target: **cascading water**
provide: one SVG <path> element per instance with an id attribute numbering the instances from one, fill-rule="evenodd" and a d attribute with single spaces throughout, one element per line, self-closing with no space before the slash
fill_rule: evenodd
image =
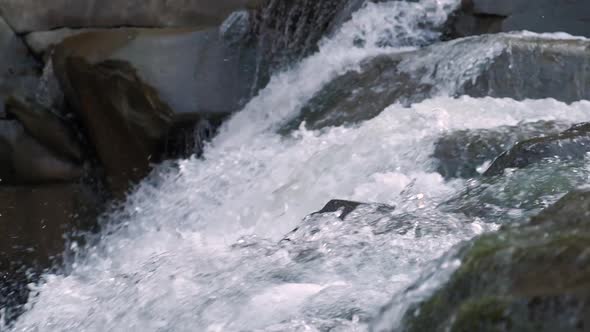
<path id="1" fill-rule="evenodd" d="M 366 5 L 332 37 L 323 41 L 318 53 L 302 61 L 293 69 L 275 76 L 265 90 L 221 128 L 219 135 L 206 148 L 202 159 L 181 160 L 176 168 L 161 167 L 130 196 L 123 210 L 110 214 L 110 226 L 101 235 L 97 245 L 83 249 L 72 248 L 79 256 L 71 262 L 67 275 L 45 275 L 44 282 L 34 288 L 26 311 L 9 330 L 14 331 L 365 331 L 383 305 L 395 299 L 379 323 L 394 327 L 407 304 L 416 299 L 403 291 L 434 265 L 452 270 L 460 261 L 435 261 L 457 243 L 498 227 L 496 219 L 466 214 L 445 204 L 450 198 L 462 195 L 465 188 L 479 185 L 467 180 L 445 181 L 436 171 L 432 156 L 436 139 L 447 132 L 462 129 L 489 129 L 526 122 L 555 121 L 566 124 L 590 120 L 588 101 L 568 105 L 552 100 L 516 102 L 512 100 L 435 97 L 409 108 L 394 104 L 375 118 L 353 127 L 330 128 L 320 131 L 299 130 L 287 138 L 274 133 L 284 122 L 296 116 L 298 111 L 321 87 L 342 72 L 357 68 L 361 60 L 381 53 L 399 51 L 437 41 L 437 29 L 457 3 L 453 0 L 423 0 L 416 2 L 391 2 Z M 367 205 L 342 220 L 332 213 L 304 217 L 334 198 L 380 203 L 396 207 L 384 209 L 379 205 Z M 587 175 L 563 176 L 568 187 L 579 185 Z M 444 273 L 433 273 L 425 289 L 444 280 Z M 509 208 L 526 214 L 530 209 Z M 536 204 L 546 204 L 549 197 Z"/>

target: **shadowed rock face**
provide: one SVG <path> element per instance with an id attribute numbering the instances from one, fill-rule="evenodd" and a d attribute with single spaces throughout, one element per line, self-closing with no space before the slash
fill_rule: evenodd
<path id="1" fill-rule="evenodd" d="M 590 3 L 584 0 L 539 0 L 535 1 L 523 0 L 463 0 L 463 5 L 450 22 L 448 28 L 448 38 L 456 38 L 487 33 L 493 33 L 525 30 L 542 33 L 547 32 L 564 32 L 578 36 L 590 36 L 590 27 L 587 23 L 590 19 Z"/>
<path id="2" fill-rule="evenodd" d="M 14 92 L 27 95 L 32 96 L 37 83 L 37 77 L 39 70 L 39 66 L 36 62 L 30 55 L 27 49 L 20 39 L 18 38 L 0 15 L 0 104 L 3 104 L 3 98 L 8 95 Z"/>
<path id="3" fill-rule="evenodd" d="M 546 158 L 558 158 L 566 160 L 584 159 L 590 150 L 590 124 L 586 123 L 574 126 L 570 129 L 558 134 L 544 137 L 538 137 L 520 142 L 498 157 L 484 174 L 486 176 L 493 176 L 502 174 L 505 169 L 510 168 L 523 168 Z"/>
<path id="4" fill-rule="evenodd" d="M 6 112 L 14 117 L 22 124 L 29 135 L 49 148 L 57 155 L 63 158 L 76 162 L 81 162 L 83 159 L 83 153 L 82 148 L 76 135 L 72 128 L 72 124 L 59 117 L 55 112 L 31 101 L 28 101 L 16 96 L 11 96 L 7 98 L 6 107 Z"/>
<path id="5" fill-rule="evenodd" d="M 135 0 L 122 2 L 117 0 L 57 0 L 43 3 L 33 0 L 3 0 L 0 4 L 0 12 L 8 19 L 11 26 L 19 33 L 49 30 L 62 27 L 119 27 L 124 26 L 147 27 L 195 27 L 219 24 L 233 11 L 246 8 L 255 8 L 261 4 L 262 0 L 175 0 L 171 1 L 157 0 Z"/>
<path id="6" fill-rule="evenodd" d="M 462 249 L 460 255 L 462 263 L 449 282 L 428 299 L 409 310 L 405 316 L 403 331 L 578 331 L 586 331 L 590 323 L 590 214 L 590 194 L 586 192 L 573 192 L 536 217 L 528 224 L 515 227 L 507 227 L 494 234 L 484 235 Z"/>
<path id="7" fill-rule="evenodd" d="M 173 112 L 168 106 L 161 102 L 156 91 L 142 82 L 137 76 L 135 71 L 127 63 L 119 61 L 106 61 L 97 65 L 92 65 L 80 58 L 69 58 L 66 65 L 69 82 L 75 87 L 74 91 L 78 106 L 75 110 L 81 119 L 106 171 L 111 190 L 119 195 L 125 192 L 130 182 L 138 182 L 149 172 L 151 162 L 158 161 L 158 149 L 173 121 Z"/>
<path id="8" fill-rule="evenodd" d="M 319 129 L 324 127 L 350 124 L 373 118 L 390 105 L 396 103 L 406 104 L 421 101 L 434 94 L 503 97 L 518 99 L 553 98 L 566 102 L 590 98 L 590 43 L 586 40 L 555 39 L 502 34 L 467 38 L 434 45 L 415 51 L 378 56 L 363 63 L 359 71 L 350 71 L 333 80 L 315 95 L 301 111 L 299 116 L 286 124 L 282 131 L 287 132 L 297 128 L 304 120 L 308 129 Z"/>

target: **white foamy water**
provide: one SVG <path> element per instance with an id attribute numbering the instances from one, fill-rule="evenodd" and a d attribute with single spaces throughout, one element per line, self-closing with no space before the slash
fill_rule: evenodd
<path id="1" fill-rule="evenodd" d="M 379 309 L 413 283 L 432 262 L 456 244 L 497 226 L 438 209 L 438 205 L 464 188 L 463 181 L 446 182 L 435 171 L 431 157 L 436 138 L 450 130 L 486 128 L 550 119 L 570 123 L 590 120 L 590 102 L 580 102 L 568 105 L 552 100 L 518 102 L 506 99 L 434 98 L 408 108 L 393 104 L 377 117 L 351 128 L 332 128 L 318 133 L 301 129 L 289 137 L 281 137 L 272 130 L 294 115 L 307 99 L 339 73 L 355 67 L 362 58 L 404 46 L 422 45 L 437 38 L 428 28 L 442 23 L 455 1 L 424 0 L 417 3 L 396 2 L 365 6 L 334 38 L 324 41 L 319 53 L 303 61 L 294 70 L 276 76 L 263 92 L 223 127 L 218 137 L 208 146 L 202 160 L 192 159 L 179 162 L 179 168 L 160 169 L 130 196 L 124 210 L 110 216 L 113 226 L 101 236 L 100 244 L 83 251 L 66 275 L 48 275 L 31 296 L 27 311 L 20 317 L 11 331 L 363 331 Z M 333 214 L 316 215 L 301 220 L 334 198 L 389 204 L 362 206 L 342 221 Z M 351 47 L 364 38 L 364 48 Z"/>

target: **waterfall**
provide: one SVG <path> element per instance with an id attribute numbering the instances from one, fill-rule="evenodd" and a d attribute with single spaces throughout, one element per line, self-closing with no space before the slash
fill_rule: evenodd
<path id="1" fill-rule="evenodd" d="M 506 99 L 436 96 L 408 108 L 394 103 L 375 118 L 354 126 L 311 131 L 302 127 L 287 137 L 276 133 L 283 123 L 297 116 L 299 110 L 316 92 L 338 75 L 358 68 L 362 60 L 381 54 L 405 51 L 439 41 L 440 27 L 457 4 L 457 0 L 422 0 L 414 2 L 395 1 L 366 4 L 334 33 L 320 42 L 319 51 L 271 78 L 270 83 L 249 104 L 221 127 L 218 136 L 205 146 L 203 157 L 178 161 L 174 166 L 162 165 L 129 196 L 123 208 L 106 215 L 108 225 L 91 247 L 70 246 L 76 257 L 70 262 L 66 273 L 45 275 L 41 283 L 33 287 L 25 312 L 8 330 L 14 331 L 366 331 L 379 310 L 393 298 L 404 301 L 403 292 L 457 243 L 497 228 L 497 224 L 437 208 L 467 185 L 467 180 L 446 181 L 436 171 L 431 157 L 437 137 L 450 130 L 485 129 L 543 120 L 570 123 L 590 120 L 587 101 L 568 105 L 554 100 L 518 101 Z M 308 216 L 334 198 L 386 204 L 396 208 L 384 211 L 372 204 L 343 221 L 331 214 Z M 387 324 L 395 325 L 406 302 L 391 310 Z M 280 240 L 299 226 L 286 242 Z M 450 269 L 461 262 L 445 262 Z M 399 221 L 392 225 L 392 215 Z"/>

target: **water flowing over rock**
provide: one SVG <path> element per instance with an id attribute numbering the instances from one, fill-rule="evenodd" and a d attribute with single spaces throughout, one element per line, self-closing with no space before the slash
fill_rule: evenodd
<path id="1" fill-rule="evenodd" d="M 64 27 L 119 27 L 123 26 L 146 27 L 199 27 L 219 24 L 233 11 L 245 8 L 254 8 L 261 4 L 260 0 L 199 0 L 193 1 L 181 0 L 169 1 L 151 0 L 147 1 L 141 0 L 126 1 L 122 3 L 117 0 L 61 0 L 48 2 L 41 4 L 33 0 L 3 0 L 0 4 L 0 11 L 18 33 L 49 30 Z"/>
<path id="2" fill-rule="evenodd" d="M 491 130 L 462 131 L 452 132 L 440 138 L 435 144 L 435 148 L 432 157 L 437 160 L 437 171 L 447 179 L 456 177 L 469 178 L 481 175 L 497 157 L 518 142 L 534 138 L 555 134 L 567 129 L 566 125 L 553 122 L 542 121 L 535 123 L 526 123 L 515 126 L 495 128 Z"/>
<path id="3" fill-rule="evenodd" d="M 367 1 L 358 0 L 174 1 L 161 2 L 122 1 L 115 6 L 111 2 L 59 1 L 5 17 L 45 66 L 33 97 L 17 92 L 0 111 L 0 174 L 13 182 L 0 182 L 0 238 L 0 275 L 0 331 L 133 331 L 398 331 L 526 329 L 538 323 L 539 330 L 584 330 L 587 324 L 587 193 L 579 191 L 590 179 L 590 161 L 584 155 L 590 106 L 589 40 L 562 34 L 515 33 L 468 37 L 441 43 L 453 33 L 449 15 L 460 6 L 459 0 Z M 500 153 L 533 140 L 543 141 L 523 165 L 487 177 L 482 174 L 494 160 L 512 162 Z M 485 23 L 501 24 L 520 13 L 520 2 L 472 0 L 470 10 L 487 13 Z M 0 9 L 24 7 L 31 2 L 0 1 Z M 19 30 L 33 21 L 44 26 L 40 31 Z M 558 144 L 580 150 L 559 156 Z M 69 164 L 81 174 L 65 173 Z M 55 22 L 84 25 L 54 26 Z M 148 20 L 153 26 L 135 26 Z M 573 23 L 581 13 L 570 14 Z"/>
<path id="4" fill-rule="evenodd" d="M 590 123 L 583 123 L 575 126 L 561 133 L 543 137 L 537 137 L 519 142 L 497 158 L 483 175 L 488 176 L 492 176 L 502 174 L 506 168 L 523 168 L 547 158 L 551 158 L 569 160 L 581 159 L 585 158 L 590 150 Z"/>
<path id="5" fill-rule="evenodd" d="M 590 277 L 588 248 L 590 248 L 590 220 L 588 216 L 590 209 L 590 196 L 587 191 L 570 193 L 556 204 L 532 219 L 531 223 L 520 226 L 504 228 L 496 234 L 485 235 L 462 249 L 460 254 L 461 264 L 448 283 L 430 298 L 409 311 L 404 318 L 404 326 L 398 331 L 504 331 L 508 330 L 523 331 L 583 331 L 589 325 L 590 309 Z"/>
<path id="6" fill-rule="evenodd" d="M 256 41 L 259 54 L 258 65 L 262 76 L 258 78 L 263 82 L 268 81 L 270 74 L 278 69 L 283 69 L 287 66 L 318 50 L 318 43 L 327 32 L 334 30 L 336 26 L 343 23 L 343 17 L 351 15 L 351 11 L 358 9 L 362 2 L 355 0 L 301 0 L 295 1 L 269 0 L 263 8 L 257 12 L 251 32 Z"/>
<path id="7" fill-rule="evenodd" d="M 503 34 L 468 38 L 435 45 L 418 50 L 377 56 L 362 63 L 360 69 L 349 71 L 328 84 L 305 105 L 298 117 L 287 124 L 283 130 L 297 128 L 303 120 L 309 129 L 354 123 L 374 117 L 389 105 L 395 103 L 408 104 L 423 100 L 434 94 L 506 97 L 519 100 L 551 97 L 568 102 L 590 98 L 590 65 L 588 61 L 590 43 L 583 39 L 562 39 L 525 34 Z"/>

